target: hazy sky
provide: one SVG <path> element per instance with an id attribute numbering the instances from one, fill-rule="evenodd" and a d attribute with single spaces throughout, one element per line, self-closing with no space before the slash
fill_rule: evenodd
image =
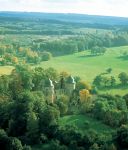
<path id="1" fill-rule="evenodd" d="M 6 11 L 4 10 L 15 11 L 26 11 L 47 12 L 51 12 L 72 13 L 91 14 L 99 15 L 116 16 L 121 16 L 128 17 L 128 0 L 0 0 L 0 11 Z"/>

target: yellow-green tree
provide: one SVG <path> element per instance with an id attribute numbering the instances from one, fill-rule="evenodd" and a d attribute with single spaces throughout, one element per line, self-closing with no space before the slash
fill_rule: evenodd
<path id="1" fill-rule="evenodd" d="M 12 57 L 12 63 L 14 64 L 18 64 L 19 61 L 17 57 Z"/>
<path id="2" fill-rule="evenodd" d="M 91 96 L 89 92 L 90 91 L 86 89 L 82 89 L 79 93 L 80 97 L 81 106 L 81 110 L 84 114 L 84 112 L 89 112 L 91 108 L 92 104 Z"/>
<path id="3" fill-rule="evenodd" d="M 83 89 L 78 93 L 80 94 L 80 98 L 81 102 L 82 103 L 86 101 L 87 103 L 89 96 L 90 98 L 90 95 L 89 90 L 85 89 Z"/>

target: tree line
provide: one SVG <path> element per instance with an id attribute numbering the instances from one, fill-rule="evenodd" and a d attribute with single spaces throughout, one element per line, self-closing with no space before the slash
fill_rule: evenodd
<path id="1" fill-rule="evenodd" d="M 118 83 L 116 77 L 112 76 L 108 75 L 110 76 L 103 74 L 105 75 L 101 74 L 96 76 L 93 81 L 93 85 L 94 85 L 98 88 L 103 88 L 107 87 L 112 88 L 117 86 L 117 84 L 123 86 L 121 87 L 126 86 L 128 85 L 128 74 L 125 72 L 121 72 L 118 76 L 118 78 L 120 82 L 121 83 Z M 106 70 L 108 71 L 112 71 L 110 67 L 109 69 Z"/>

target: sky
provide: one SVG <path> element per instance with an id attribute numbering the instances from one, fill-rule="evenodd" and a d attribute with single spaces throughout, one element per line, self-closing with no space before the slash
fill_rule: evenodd
<path id="1" fill-rule="evenodd" d="M 128 0 L 0 0 L 0 11 L 18 11 L 37 12 L 41 12 L 60 13 L 72 13 L 87 14 L 96 15 L 115 16 L 128 17 Z"/>

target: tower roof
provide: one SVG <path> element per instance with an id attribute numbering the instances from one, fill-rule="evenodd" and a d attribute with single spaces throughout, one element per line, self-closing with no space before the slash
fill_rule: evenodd
<path id="1" fill-rule="evenodd" d="M 71 76 L 70 75 L 67 79 L 67 83 L 72 84 L 76 83 L 75 82 L 75 79 Z"/>
<path id="2" fill-rule="evenodd" d="M 48 87 L 53 87 L 54 86 L 52 80 L 48 79 L 46 79 L 45 82 L 45 86 Z"/>

